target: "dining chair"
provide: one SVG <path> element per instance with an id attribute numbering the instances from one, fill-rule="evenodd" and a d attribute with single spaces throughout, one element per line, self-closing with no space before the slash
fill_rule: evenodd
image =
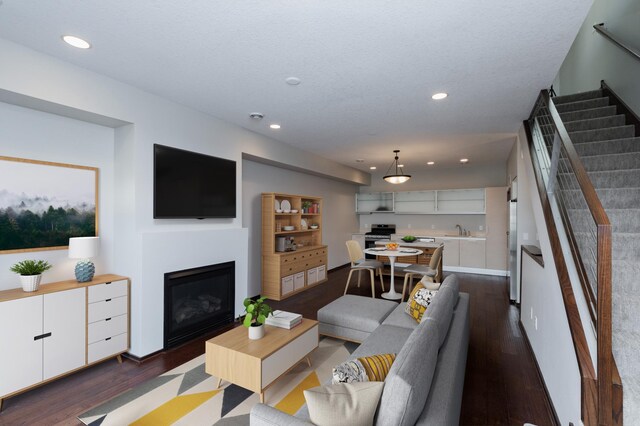
<path id="1" fill-rule="evenodd" d="M 364 270 L 368 270 L 371 278 L 371 283 L 372 297 L 375 298 L 375 273 L 379 274 L 382 291 L 385 291 L 382 274 L 383 263 L 376 260 L 365 259 L 364 253 L 358 241 L 352 240 L 348 240 L 346 243 L 351 264 L 351 268 L 345 288 L 344 294 L 346 295 L 352 275 L 354 271 L 358 271 L 358 277 L 357 286 L 360 287 L 361 272 Z"/>
<path id="2" fill-rule="evenodd" d="M 442 254 L 444 245 L 442 244 L 436 248 L 436 249 L 431 257 L 429 265 L 411 264 L 404 268 L 405 275 L 401 301 L 404 301 L 404 299 L 407 282 L 410 282 L 409 294 L 411 293 L 411 289 L 413 286 L 413 275 L 422 275 L 424 280 L 431 282 L 424 286 L 430 290 L 437 290 L 442 282 L 441 272 Z"/>

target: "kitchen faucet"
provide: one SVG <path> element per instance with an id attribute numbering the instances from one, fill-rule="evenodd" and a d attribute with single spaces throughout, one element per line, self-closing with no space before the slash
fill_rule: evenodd
<path id="1" fill-rule="evenodd" d="M 457 224 L 455 225 L 459 232 L 459 236 L 462 236 L 462 229 L 461 225 Z"/>

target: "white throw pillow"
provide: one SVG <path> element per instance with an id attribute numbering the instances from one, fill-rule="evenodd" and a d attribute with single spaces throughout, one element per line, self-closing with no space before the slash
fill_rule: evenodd
<path id="1" fill-rule="evenodd" d="M 358 383 L 343 383 L 312 388 L 304 391 L 311 422 L 319 426 L 372 426 L 376 411 L 384 386 L 384 382 L 360 382 Z"/>

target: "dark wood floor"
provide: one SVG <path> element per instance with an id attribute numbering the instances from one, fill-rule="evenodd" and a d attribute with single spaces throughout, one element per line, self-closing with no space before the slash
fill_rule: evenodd
<path id="1" fill-rule="evenodd" d="M 518 323 L 518 309 L 509 304 L 506 278 L 464 274 L 459 274 L 461 290 L 470 294 L 471 331 L 460 423 L 464 425 L 521 425 L 528 422 L 541 426 L 554 424 L 548 400 L 537 372 L 533 358 Z M 0 425 L 79 425 L 77 415 L 147 380 L 171 369 L 203 353 L 205 341 L 210 335 L 150 358 L 141 363 L 127 360 L 121 365 L 114 361 L 108 361 L 59 380 L 6 400 L 0 418 Z M 348 271 L 345 267 L 330 273 L 328 282 L 285 301 L 269 303 L 275 308 L 295 311 L 315 320 L 317 310 L 342 294 Z M 360 289 L 352 285 L 350 293 L 370 296 L 370 286 L 365 279 Z M 378 298 L 380 290 L 378 282 L 376 289 Z"/>

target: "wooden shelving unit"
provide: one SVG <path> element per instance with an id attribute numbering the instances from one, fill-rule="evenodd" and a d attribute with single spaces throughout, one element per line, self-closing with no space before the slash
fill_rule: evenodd
<path id="1" fill-rule="evenodd" d="M 275 193 L 262 193 L 262 295 L 274 300 L 281 300 L 303 291 L 311 287 L 327 281 L 327 246 L 322 244 L 322 215 L 323 209 L 322 198 L 310 196 Z M 294 251 L 280 252 L 276 251 L 278 237 L 293 237 L 298 248 Z M 292 211 L 297 209 L 297 213 L 276 213 L 276 200 L 280 203 L 286 200 L 290 203 Z M 303 212 L 302 203 L 309 203 L 313 206 L 311 211 Z M 294 230 L 284 231 L 284 226 L 294 226 Z M 318 229 L 311 229 L 310 225 L 318 225 Z"/>

